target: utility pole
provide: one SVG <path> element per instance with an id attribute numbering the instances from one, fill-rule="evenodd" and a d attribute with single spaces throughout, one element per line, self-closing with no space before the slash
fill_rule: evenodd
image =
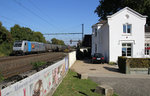
<path id="1" fill-rule="evenodd" d="M 84 30 L 84 24 L 82 24 L 82 42 L 83 42 Z"/>

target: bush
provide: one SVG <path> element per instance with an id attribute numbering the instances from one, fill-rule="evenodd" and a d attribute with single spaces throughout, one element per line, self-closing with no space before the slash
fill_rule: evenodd
<path id="1" fill-rule="evenodd" d="M 34 70 L 39 71 L 39 68 L 47 64 L 46 62 L 38 61 L 39 62 L 30 63 L 33 65 L 33 69 L 36 69 Z"/>
<path id="2" fill-rule="evenodd" d="M 0 73 L 0 81 L 1 83 L 4 79 L 4 76 Z"/>
<path id="3" fill-rule="evenodd" d="M 149 68 L 150 66 L 150 58 L 130 58 L 122 57 L 118 57 L 118 64 L 120 72 L 126 73 L 127 66 L 130 68 Z"/>
<path id="4" fill-rule="evenodd" d="M 127 64 L 128 63 L 129 63 L 131 68 L 149 68 L 150 66 L 150 59 L 148 58 L 128 58 Z"/>
<path id="5" fill-rule="evenodd" d="M 67 53 L 69 52 L 69 49 L 65 49 L 64 52 Z"/>
<path id="6" fill-rule="evenodd" d="M 118 57 L 118 63 L 119 71 L 123 73 L 127 72 L 126 71 L 126 59 L 128 58 L 124 57 L 120 56 L 122 57 Z"/>
<path id="7" fill-rule="evenodd" d="M 116 62 L 109 62 L 109 65 L 116 65 Z"/>

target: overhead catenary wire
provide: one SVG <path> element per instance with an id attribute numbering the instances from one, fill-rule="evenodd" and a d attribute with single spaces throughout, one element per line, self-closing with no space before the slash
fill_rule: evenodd
<path id="1" fill-rule="evenodd" d="M 26 7 L 21 3 L 16 0 L 14 0 L 16 4 L 17 4 L 29 12 L 43 21 L 51 26 L 55 26 L 54 25 L 50 23 L 46 20 L 37 14 L 33 11 Z"/>
<path id="2" fill-rule="evenodd" d="M 53 18 L 49 18 L 51 17 L 49 16 L 44 12 L 33 2 L 31 1 L 33 0 L 27 0 L 31 3 L 29 4 L 32 4 L 33 7 L 41 13 L 43 14 L 48 18 L 53 21 L 55 20 Z M 58 31 L 61 32 L 65 31 L 65 29 L 62 29 L 61 31 L 60 27 L 56 29 L 60 30 Z M 75 27 L 77 26 L 72 26 L 74 27 L 70 27 L 70 29 Z M 56 27 L 58 27 L 54 25 L 54 24 L 52 25 Z M 79 26 L 81 24 L 76 25 Z M 67 29 L 68 31 L 68 26 Z"/>
<path id="3" fill-rule="evenodd" d="M 48 17 L 50 17 L 45 14 L 44 13 L 38 6 L 35 5 L 37 4 L 33 4 L 35 3 L 31 1 L 32 3 L 29 3 L 33 5 L 32 7 L 36 7 L 32 9 L 31 9 L 25 6 L 21 1 L 17 0 L 13 0 L 16 4 L 23 8 L 27 11 L 31 13 L 31 14 L 35 16 L 44 22 L 52 27 L 52 25 L 54 29 L 55 27 L 57 30 L 61 30 L 59 29 L 63 27 L 61 27 L 57 28 L 57 26 L 53 26 L 55 25 L 51 23 L 44 18 L 40 15 L 34 11 L 36 9 L 40 12 L 47 16 Z M 73 34 L 69 32 L 67 34 L 70 33 L 68 34 Z M 65 35 L 66 35 L 66 34 L 62 33 Z M 60 32 L 63 30 L 59 31 Z M 27 0 L 29 1 L 31 0 Z M 58 34 L 57 32 L 56 34 Z M 33 9 L 34 9 L 34 10 L 33 11 Z M 67 27 L 67 29 L 68 29 L 68 28 Z M 51 34 L 51 33 L 50 32 L 50 34 Z M 53 34 L 53 33 L 52 32 L 52 34 Z M 55 34 L 55 33 L 54 32 L 54 34 Z M 76 33 L 75 32 L 75 34 L 76 34 Z M 81 34 L 81 33 L 80 32 L 80 34 Z M 67 38 L 68 38 L 68 37 L 67 36 Z"/>
<path id="4" fill-rule="evenodd" d="M 12 21 L 12 22 L 15 22 L 15 24 L 19 23 L 27 27 L 29 27 L 29 25 L 26 24 L 19 21 L 5 16 L 1 16 L 1 15 L 0 16 L 2 18 L 6 19 L 6 20 L 8 20 L 9 22 Z M 37 27 L 36 29 L 38 29 Z M 16 23 L 16 22 L 18 22 Z M 31 26 L 31 25 L 30 26 Z"/>
<path id="5" fill-rule="evenodd" d="M 35 4 L 31 1 L 33 0 L 27 0 L 31 3 L 29 4 L 33 4 L 31 5 L 36 8 L 39 12 L 43 14 L 47 17 L 49 18 L 49 16 L 44 12 Z M 53 20 L 52 18 L 51 20 Z"/>

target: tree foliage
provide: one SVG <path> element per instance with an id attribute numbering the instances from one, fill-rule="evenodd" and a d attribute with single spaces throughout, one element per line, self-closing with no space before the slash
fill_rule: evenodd
<path id="1" fill-rule="evenodd" d="M 4 26 L 3 27 L 1 22 L 0 21 L 0 56 L 9 55 L 11 53 L 13 45 L 13 42 L 19 40 L 19 41 L 23 40 L 34 41 L 46 43 L 46 42 L 45 38 L 41 32 L 35 32 L 31 30 L 32 29 L 26 27 L 22 27 L 18 25 L 17 24 L 12 27 L 11 28 L 9 32 Z"/>
<path id="2" fill-rule="evenodd" d="M 2 25 L 1 21 L 0 24 L 0 44 L 2 44 L 4 42 L 12 42 L 13 40 L 13 39 L 10 32 L 3 26 Z"/>
<path id="3" fill-rule="evenodd" d="M 45 38 L 41 32 L 34 32 L 33 34 L 33 38 L 34 37 L 32 41 L 36 41 L 46 43 L 46 42 Z"/>
<path id="4" fill-rule="evenodd" d="M 97 13 L 97 14 L 100 18 L 100 20 L 106 20 L 106 17 L 109 15 L 113 14 L 121 9 L 125 7 L 129 7 L 134 10 L 138 12 L 143 15 L 147 15 L 148 16 L 147 21 L 148 25 L 150 25 L 150 0 L 99 0 L 99 4 L 100 3 L 97 8 L 96 7 L 95 13 Z"/>
<path id="5" fill-rule="evenodd" d="M 57 38 L 52 38 L 51 40 L 52 44 L 65 45 L 65 44 L 63 40 L 55 39 Z"/>
<path id="6" fill-rule="evenodd" d="M 12 28 L 11 26 L 11 33 L 15 41 L 18 40 L 23 40 L 34 41 L 46 43 L 46 42 L 45 38 L 41 32 L 35 32 L 30 29 L 31 28 L 24 27 L 20 27 L 20 26 L 16 24 L 16 26 L 15 24 Z"/>
<path id="7" fill-rule="evenodd" d="M 1 21 L 0 24 L 0 56 L 2 56 L 7 55 L 11 53 L 13 43 L 13 39 L 10 32 L 3 26 L 2 25 Z"/>

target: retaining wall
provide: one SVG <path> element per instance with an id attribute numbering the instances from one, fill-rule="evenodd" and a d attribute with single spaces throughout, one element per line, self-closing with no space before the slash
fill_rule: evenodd
<path id="1" fill-rule="evenodd" d="M 76 60 L 76 51 L 72 51 L 74 52 L 71 52 L 68 54 L 69 58 L 69 68 L 71 68 L 71 67 L 74 63 Z"/>
<path id="2" fill-rule="evenodd" d="M 63 79 L 66 74 L 67 74 L 69 67 L 73 65 L 76 60 L 76 52 L 71 52 L 62 60 L 36 73 L 35 74 L 28 77 L 20 81 L 5 88 L 0 91 L 0 96 L 44 96 L 48 95 L 51 96 Z"/>

